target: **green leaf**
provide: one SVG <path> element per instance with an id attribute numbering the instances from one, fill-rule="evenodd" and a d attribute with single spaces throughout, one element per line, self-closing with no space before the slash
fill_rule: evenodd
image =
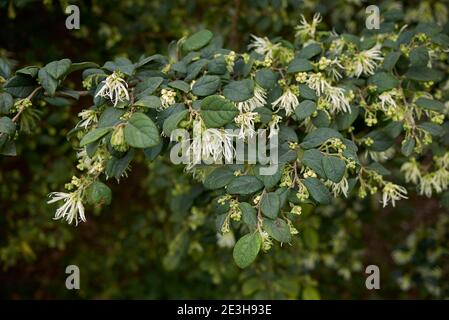
<path id="1" fill-rule="evenodd" d="M 259 174 L 261 169 L 265 169 L 268 167 L 259 165 L 255 167 L 254 172 L 257 178 L 263 182 L 266 189 L 270 189 L 277 185 L 277 184 L 280 180 L 282 176 L 284 166 L 281 164 L 279 164 L 277 169 L 275 173 L 273 174 L 263 175 Z"/>
<path id="2" fill-rule="evenodd" d="M 131 147 L 140 148 L 145 148 L 152 147 L 158 145 L 160 140 L 159 131 L 157 127 L 149 117 L 142 113 L 137 112 L 132 115 L 124 129 L 125 140 Z"/>
<path id="3" fill-rule="evenodd" d="M 198 32 L 192 35 L 186 39 L 182 46 L 183 50 L 188 52 L 189 51 L 194 51 L 198 50 L 207 45 L 212 38 L 213 37 L 213 33 L 206 29 Z"/>
<path id="4" fill-rule="evenodd" d="M 257 226 L 257 213 L 255 208 L 248 203 L 246 202 L 241 202 L 240 204 L 239 202 L 239 207 L 242 213 L 242 219 L 245 224 L 251 229 L 249 230 L 255 230 Z"/>
<path id="5" fill-rule="evenodd" d="M 277 82 L 278 76 L 276 73 L 269 69 L 261 69 L 256 72 L 255 76 L 255 80 L 258 85 L 263 88 L 268 90 L 271 89 L 276 86 Z"/>
<path id="6" fill-rule="evenodd" d="M 368 170 L 372 170 L 383 176 L 387 176 L 391 174 L 391 172 L 382 165 L 380 163 L 376 162 L 373 162 L 366 167 Z"/>
<path id="7" fill-rule="evenodd" d="M 394 139 L 398 137 L 401 133 L 403 129 L 403 123 L 399 121 L 392 121 L 381 130 L 384 132 L 390 137 Z"/>
<path id="8" fill-rule="evenodd" d="M 246 79 L 238 81 L 233 81 L 224 87 L 223 92 L 224 96 L 230 100 L 236 102 L 240 102 L 245 101 L 253 97 L 254 93 L 254 84 L 253 80 L 249 79 Z"/>
<path id="9" fill-rule="evenodd" d="M 186 118 L 186 117 L 189 112 L 188 110 L 181 110 L 183 111 L 172 114 L 164 121 L 163 126 L 163 130 L 166 136 L 170 138 L 172 131 L 178 128 L 178 125 L 182 120 Z"/>
<path id="10" fill-rule="evenodd" d="M 341 131 L 348 129 L 357 118 L 359 114 L 360 110 L 360 107 L 356 106 L 352 106 L 351 108 L 351 112 L 338 113 L 335 119 L 335 123 L 338 130 Z"/>
<path id="11" fill-rule="evenodd" d="M 94 142 L 101 138 L 111 131 L 112 131 L 112 128 L 110 127 L 105 127 L 101 128 L 97 128 L 90 131 L 81 139 L 80 143 L 80 147 L 83 147 L 90 143 Z"/>
<path id="12" fill-rule="evenodd" d="M 249 195 L 258 191 L 262 189 L 264 186 L 262 182 L 254 176 L 245 175 L 247 176 L 240 176 L 234 177 L 231 181 L 227 186 L 227 192 L 231 194 Z"/>
<path id="13" fill-rule="evenodd" d="M 87 200 L 90 205 L 100 205 L 104 204 L 109 205 L 111 202 L 112 198 L 112 194 L 111 190 L 108 186 L 103 183 L 99 181 L 94 181 L 86 190 L 86 196 Z"/>
<path id="14" fill-rule="evenodd" d="M 77 63 L 71 63 L 71 64 L 66 74 L 69 74 L 76 71 L 81 70 L 92 68 L 99 68 L 99 65 L 93 62 L 79 62 Z"/>
<path id="15" fill-rule="evenodd" d="M 28 76 L 22 75 L 18 75 L 14 76 L 7 81 L 3 86 L 4 91 L 12 95 L 19 98 L 25 98 L 32 93 L 37 86 L 35 80 Z"/>
<path id="16" fill-rule="evenodd" d="M 1 118 L 0 119 L 0 133 L 3 133 L 9 136 L 13 136 L 15 132 L 16 128 L 16 126 L 14 122 L 8 117 L 3 117 Z"/>
<path id="17" fill-rule="evenodd" d="M 44 68 L 49 75 L 53 78 L 55 79 L 59 79 L 64 75 L 67 73 L 70 68 L 71 64 L 71 60 L 69 59 L 62 59 L 62 60 L 50 62 Z"/>
<path id="18" fill-rule="evenodd" d="M 321 177 L 326 179 L 326 175 L 323 167 L 322 160 L 324 156 L 323 155 L 319 150 L 315 149 L 309 149 L 304 152 L 302 160 L 302 163 L 311 169 Z"/>
<path id="19" fill-rule="evenodd" d="M 143 151 L 145 155 L 148 160 L 152 161 L 160 154 L 162 150 L 164 145 L 162 141 L 160 141 L 159 144 L 153 147 L 145 148 Z"/>
<path id="20" fill-rule="evenodd" d="M 148 77 L 150 78 L 145 78 L 140 82 L 136 85 L 135 89 L 137 98 L 140 99 L 143 97 L 148 96 L 154 93 L 156 90 L 162 83 L 164 79 L 161 77 Z"/>
<path id="21" fill-rule="evenodd" d="M 431 135 L 436 136 L 441 136 L 444 134 L 444 130 L 442 126 L 436 124 L 431 122 L 426 122 L 419 124 L 418 127 L 430 133 Z"/>
<path id="22" fill-rule="evenodd" d="M 269 109 L 265 107 L 257 107 L 259 108 L 255 108 L 253 111 L 258 113 L 260 117 L 261 124 L 268 124 L 272 119 L 273 112 Z"/>
<path id="23" fill-rule="evenodd" d="M 317 96 L 315 91 L 306 85 L 304 84 L 299 84 L 300 94 L 300 95 L 302 98 L 310 100 L 315 101 L 317 100 Z"/>
<path id="24" fill-rule="evenodd" d="M 381 93 L 385 91 L 391 90 L 399 85 L 399 81 L 393 76 L 390 74 L 383 72 L 379 72 L 372 76 L 368 79 L 368 84 L 376 86 L 378 92 Z"/>
<path id="25" fill-rule="evenodd" d="M 134 156 L 134 149 L 130 149 L 126 154 L 126 155 L 120 158 L 114 157 L 114 155 L 111 159 L 110 158 L 106 164 L 105 172 L 107 177 L 114 177 L 118 180 L 123 175 L 125 171 L 128 167 Z"/>
<path id="26" fill-rule="evenodd" d="M 233 173 L 233 171 L 226 167 L 219 167 L 210 173 L 206 178 L 204 182 L 204 187 L 207 189 L 213 190 L 222 188 L 229 184 L 231 180 L 235 177 Z"/>
<path id="27" fill-rule="evenodd" d="M 308 100 L 304 100 L 296 107 L 295 112 L 296 116 L 298 120 L 302 120 L 312 115 L 312 114 L 316 109 L 316 104 L 314 101 Z"/>
<path id="28" fill-rule="evenodd" d="M 300 58 L 294 58 L 289 64 L 287 69 L 287 73 L 307 72 L 308 71 L 313 70 L 313 66 L 308 60 Z"/>
<path id="29" fill-rule="evenodd" d="M 220 56 L 221 57 L 218 57 L 209 62 L 207 66 L 208 70 L 208 74 L 215 75 L 222 75 L 226 73 L 227 71 L 227 65 L 225 60 L 224 57 Z"/>
<path id="30" fill-rule="evenodd" d="M 0 58 L 0 76 L 6 79 L 10 77 L 11 73 L 11 61 L 5 58 Z"/>
<path id="31" fill-rule="evenodd" d="M 187 74 L 187 75 L 184 79 L 184 81 L 190 82 L 190 81 L 195 79 L 200 73 L 201 72 L 206 68 L 207 64 L 207 59 L 201 59 L 199 60 L 194 62 L 189 65 L 186 70 Z"/>
<path id="32" fill-rule="evenodd" d="M 22 68 L 16 71 L 16 74 L 20 74 L 27 75 L 33 78 L 36 77 L 40 68 L 36 66 L 29 66 Z"/>
<path id="33" fill-rule="evenodd" d="M 314 126 L 319 128 L 324 127 L 329 127 L 330 125 L 330 117 L 328 113 L 326 111 L 322 110 L 318 110 L 316 116 L 315 116 L 312 118 L 312 122 Z"/>
<path id="34" fill-rule="evenodd" d="M 332 181 L 336 183 L 340 182 L 343 177 L 345 172 L 346 166 L 344 161 L 334 156 L 325 156 L 322 160 L 323 167 L 327 178 Z"/>
<path id="35" fill-rule="evenodd" d="M 4 144 L 2 146 L 0 142 L 0 155 L 9 156 L 15 156 L 17 155 L 16 148 L 14 141 L 8 141 Z"/>
<path id="36" fill-rule="evenodd" d="M 264 230 L 274 239 L 280 242 L 284 243 L 288 243 L 292 240 L 291 239 L 290 229 L 287 223 L 283 220 L 279 218 L 275 219 L 277 220 L 264 219 L 263 224 Z"/>
<path id="37" fill-rule="evenodd" d="M 339 132 L 333 129 L 329 128 L 317 128 L 317 129 L 307 134 L 303 141 L 300 145 L 305 149 L 308 149 L 313 148 L 319 145 L 320 145 L 326 141 L 331 138 L 337 138 L 342 139 L 343 137 Z"/>
<path id="38" fill-rule="evenodd" d="M 39 82 L 47 93 L 52 97 L 55 93 L 58 85 L 58 81 L 51 76 L 46 70 L 45 68 L 41 68 L 38 73 L 38 78 Z"/>
<path id="39" fill-rule="evenodd" d="M 302 181 L 306 187 L 309 192 L 310 196 L 316 201 L 321 204 L 330 204 L 332 197 L 329 191 L 325 186 L 319 179 L 311 177 L 303 180 Z"/>
<path id="40" fill-rule="evenodd" d="M 399 59 L 402 53 L 394 51 L 389 53 L 388 53 L 385 58 L 382 65 L 383 69 L 387 71 L 391 71 L 394 67 Z"/>
<path id="41" fill-rule="evenodd" d="M 404 140 L 402 144 L 401 149 L 402 154 L 408 157 L 413 153 L 415 146 L 415 139 L 407 138 L 409 139 Z"/>
<path id="42" fill-rule="evenodd" d="M 259 233 L 251 233 L 244 236 L 238 240 L 234 247 L 233 252 L 233 257 L 236 264 L 241 268 L 245 268 L 249 266 L 256 258 L 260 250 L 262 241 Z"/>
<path id="43" fill-rule="evenodd" d="M 8 114 L 10 110 L 14 103 L 13 98 L 9 93 L 5 92 L 1 92 L 0 95 L 0 114 Z"/>
<path id="44" fill-rule="evenodd" d="M 314 43 L 308 45 L 301 50 L 298 55 L 299 58 L 308 59 L 309 59 L 317 55 L 322 52 L 320 44 Z"/>
<path id="45" fill-rule="evenodd" d="M 374 130 L 365 136 L 371 138 L 375 142 L 371 145 L 366 147 L 369 149 L 373 151 L 378 152 L 384 151 L 391 147 L 394 143 L 394 139 L 390 137 L 387 133 L 382 130 Z"/>
<path id="46" fill-rule="evenodd" d="M 416 66 L 426 66 L 428 63 L 429 59 L 429 55 L 428 51 L 425 47 L 421 46 L 413 49 L 410 52 L 410 59 L 411 65 Z"/>
<path id="47" fill-rule="evenodd" d="M 171 82 L 170 83 L 169 81 L 168 86 L 172 88 L 177 89 L 184 92 L 184 93 L 188 93 L 190 90 L 190 86 L 187 82 L 180 80 L 176 80 Z"/>
<path id="48" fill-rule="evenodd" d="M 443 78 L 444 74 L 441 71 L 429 68 L 425 66 L 413 66 L 409 68 L 409 69 L 405 74 L 405 76 L 409 79 L 416 81 L 439 81 Z"/>
<path id="49" fill-rule="evenodd" d="M 200 112 L 205 124 L 209 128 L 214 128 L 221 127 L 231 122 L 238 113 L 238 109 L 229 101 L 217 95 L 213 95 L 205 98 L 201 102 L 201 108 Z"/>
<path id="50" fill-rule="evenodd" d="M 113 61 L 109 61 L 104 64 L 103 68 L 107 70 L 112 72 L 115 71 L 119 71 L 129 76 L 133 75 L 134 72 L 136 67 L 134 63 L 132 63 L 129 59 L 121 57 L 117 58 Z"/>
<path id="51" fill-rule="evenodd" d="M 98 123 L 98 127 L 101 128 L 106 127 L 110 127 L 114 126 L 123 120 L 119 119 L 122 117 L 125 112 L 122 110 L 112 107 L 107 107 L 102 113 L 100 116 Z"/>
<path id="52" fill-rule="evenodd" d="M 444 104 L 441 102 L 436 100 L 425 98 L 420 98 L 416 100 L 415 104 L 420 107 L 430 110 L 441 112 L 444 110 Z"/>
<path id="53" fill-rule="evenodd" d="M 135 106 L 139 106 L 147 108 L 156 109 L 157 109 L 161 107 L 161 102 L 159 97 L 149 95 L 151 96 L 145 96 L 141 97 L 138 101 L 134 103 Z"/>
<path id="54" fill-rule="evenodd" d="M 278 216 L 280 209 L 280 199 L 279 195 L 273 192 L 269 193 L 264 194 L 261 200 L 261 205 L 260 203 L 262 213 L 266 216 L 272 219 L 274 219 Z"/>
<path id="55" fill-rule="evenodd" d="M 218 76 L 210 75 L 205 75 L 197 80 L 194 84 L 192 88 L 192 92 L 194 95 L 201 96 L 208 96 L 216 92 L 218 89 L 220 85 L 220 79 Z"/>

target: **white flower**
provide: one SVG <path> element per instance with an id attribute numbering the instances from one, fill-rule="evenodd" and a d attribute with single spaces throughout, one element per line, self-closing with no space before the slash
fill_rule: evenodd
<path id="1" fill-rule="evenodd" d="M 381 152 L 369 151 L 368 152 L 368 153 L 372 160 L 373 160 L 377 162 L 384 162 L 390 159 L 394 156 L 395 152 L 395 148 L 393 147 L 391 147 L 386 150 Z"/>
<path id="2" fill-rule="evenodd" d="M 104 165 L 107 159 L 106 160 L 107 155 L 102 152 L 96 152 L 91 158 L 87 153 L 86 147 L 82 148 L 77 154 L 78 161 L 77 168 L 81 171 L 86 171 L 90 175 L 97 175 L 104 171 Z"/>
<path id="3" fill-rule="evenodd" d="M 217 234 L 217 245 L 222 248 L 233 248 L 235 243 L 235 238 L 232 232 L 228 232 L 224 234 L 218 233 Z"/>
<path id="4" fill-rule="evenodd" d="M 215 161 L 220 160 L 223 156 L 228 164 L 233 161 L 235 149 L 233 143 L 234 135 L 229 133 L 225 130 L 221 129 L 207 129 L 203 134 L 202 145 L 203 143 L 203 156 L 207 158 L 212 156 Z"/>
<path id="5" fill-rule="evenodd" d="M 289 116 L 292 114 L 299 103 L 299 101 L 295 94 L 292 92 L 290 88 L 287 88 L 284 92 L 281 97 L 280 97 L 272 103 L 273 108 L 277 108 L 279 110 L 283 109 L 284 110 L 285 110 L 287 116 Z"/>
<path id="6" fill-rule="evenodd" d="M 236 53 L 234 51 L 230 51 L 227 55 L 224 55 L 224 60 L 225 58 L 226 65 L 228 72 L 233 72 L 236 57 Z"/>
<path id="7" fill-rule="evenodd" d="M 432 181 L 436 192 L 440 193 L 448 188 L 449 182 L 449 170 L 448 172 L 445 168 L 441 168 L 434 172 L 434 173 Z"/>
<path id="8" fill-rule="evenodd" d="M 166 89 L 162 89 L 161 92 L 161 102 L 163 109 L 166 109 L 175 103 L 176 92 L 173 90 Z"/>
<path id="9" fill-rule="evenodd" d="M 301 15 L 301 20 L 299 25 L 295 27 L 296 32 L 295 36 L 298 37 L 308 37 L 306 36 L 313 38 L 315 37 L 316 29 L 317 25 L 322 21 L 322 17 L 319 13 L 315 13 L 313 17 L 313 21 L 309 24 L 305 18 L 304 15 Z"/>
<path id="10" fill-rule="evenodd" d="M 331 60 L 331 62 L 329 66 L 325 69 L 326 74 L 334 81 L 337 81 L 343 77 L 339 71 L 338 69 L 344 69 L 344 68 L 340 63 L 336 57 L 335 59 Z"/>
<path id="11" fill-rule="evenodd" d="M 247 46 L 249 50 L 254 49 L 255 52 L 262 55 L 266 58 L 272 59 L 273 57 L 273 53 L 274 49 L 278 49 L 280 46 L 280 44 L 274 44 L 266 37 L 258 37 L 254 35 L 251 35 L 251 36 L 253 40 L 251 44 Z"/>
<path id="12" fill-rule="evenodd" d="M 82 203 L 82 199 L 80 195 L 80 188 L 77 191 L 69 193 L 61 192 L 54 192 L 49 195 L 51 198 L 47 203 L 51 204 L 62 200 L 64 201 L 63 205 L 57 209 L 54 219 L 56 220 L 61 219 L 65 219 L 70 225 L 74 220 L 76 225 L 78 225 L 78 222 L 81 221 L 85 222 L 86 220 L 84 213 L 84 207 Z"/>
<path id="13" fill-rule="evenodd" d="M 193 161 L 187 165 L 189 170 L 197 164 L 201 163 L 201 160 L 205 160 L 212 159 L 216 162 L 221 160 L 224 156 L 226 163 L 231 163 L 234 158 L 235 150 L 233 143 L 235 136 L 229 130 L 210 128 L 206 130 L 201 119 L 196 119 L 193 124 L 194 136 L 187 151 L 187 156 Z"/>
<path id="14" fill-rule="evenodd" d="M 120 77 L 115 71 L 104 80 L 102 81 L 103 85 L 96 95 L 95 97 L 100 96 L 104 98 L 108 98 L 112 101 L 115 106 L 120 102 L 129 100 L 128 85 L 125 80 Z"/>
<path id="15" fill-rule="evenodd" d="M 324 100 L 328 102 L 330 107 L 329 110 L 331 113 L 346 112 L 351 112 L 351 110 L 348 99 L 345 95 L 345 89 L 338 87 L 329 86 L 325 90 Z"/>
<path id="16" fill-rule="evenodd" d="M 98 122 L 98 116 L 96 111 L 91 109 L 87 109 L 89 110 L 83 110 L 82 112 L 78 113 L 78 116 L 81 117 L 82 120 L 78 123 L 77 127 L 81 127 L 87 129 L 90 125 Z"/>
<path id="17" fill-rule="evenodd" d="M 400 96 L 400 94 L 397 90 L 393 89 L 394 90 L 386 91 L 379 95 L 380 104 L 382 111 L 386 112 L 390 109 L 393 108 L 393 109 L 397 108 L 397 104 L 394 98 Z"/>
<path id="18" fill-rule="evenodd" d="M 418 190 L 420 195 L 424 195 L 427 197 L 431 197 L 434 189 L 438 193 L 440 193 L 448 188 L 449 184 L 449 171 L 444 168 L 441 168 L 436 171 L 422 176 L 419 182 Z"/>
<path id="19" fill-rule="evenodd" d="M 355 54 L 352 60 L 353 68 L 348 74 L 350 76 L 360 77 L 362 75 L 370 75 L 374 74 L 374 72 L 379 63 L 383 60 L 382 54 L 380 48 L 380 44 L 376 44 L 375 46 L 368 50 L 362 51 Z"/>
<path id="20" fill-rule="evenodd" d="M 327 89 L 331 88 L 331 86 L 323 76 L 320 72 L 316 73 L 313 73 L 309 74 L 309 76 L 306 82 L 306 83 L 311 89 L 315 90 L 318 96 L 329 90 Z"/>
<path id="21" fill-rule="evenodd" d="M 413 157 L 410 161 L 406 162 L 401 166 L 400 171 L 404 173 L 405 180 L 407 183 L 411 182 L 414 184 L 418 184 L 421 178 L 421 173 L 418 165 L 416 161 Z"/>
<path id="22" fill-rule="evenodd" d="M 433 175 L 431 174 L 427 174 L 421 178 L 418 188 L 418 191 L 420 195 L 424 195 L 429 198 L 432 196 L 433 186 Z"/>
<path id="23" fill-rule="evenodd" d="M 349 187 L 348 181 L 346 177 L 343 177 L 341 181 L 337 183 L 334 182 L 329 180 L 326 183 L 326 185 L 330 187 L 334 196 L 334 197 L 338 197 L 341 193 L 342 194 L 347 198 L 348 197 L 348 193 Z"/>
<path id="24" fill-rule="evenodd" d="M 393 207 L 395 206 L 395 201 L 396 201 L 409 198 L 405 195 L 407 194 L 407 190 L 403 187 L 390 182 L 387 182 L 383 188 L 382 193 L 382 199 L 383 207 L 387 206 L 390 201 Z"/>
<path id="25" fill-rule="evenodd" d="M 243 139 L 246 137 L 252 137 L 256 134 L 255 127 L 255 122 L 258 120 L 259 116 L 257 112 L 244 112 L 246 113 L 241 113 L 237 116 L 234 119 L 235 122 L 240 128 L 239 136 L 238 134 L 239 139 Z"/>
<path id="26" fill-rule="evenodd" d="M 253 97 L 245 101 L 237 103 L 237 108 L 238 108 L 240 112 L 250 112 L 259 107 L 263 107 L 266 103 L 266 91 L 261 87 L 257 85 L 256 85 L 254 90 L 254 94 Z"/>
<path id="27" fill-rule="evenodd" d="M 435 156 L 435 158 L 434 159 L 437 166 L 443 168 L 448 168 L 449 170 L 449 152 L 446 152 L 444 155 L 440 156 Z"/>
<path id="28" fill-rule="evenodd" d="M 282 119 L 282 117 L 277 115 L 273 115 L 272 118 L 272 119 L 269 123 L 269 130 L 270 132 L 268 138 L 272 138 L 274 136 L 278 134 L 279 130 L 279 123 Z"/>
<path id="29" fill-rule="evenodd" d="M 332 37 L 336 38 L 331 43 L 330 51 L 337 55 L 340 55 L 345 47 L 346 45 L 346 43 L 344 39 L 334 30 L 331 33 Z"/>

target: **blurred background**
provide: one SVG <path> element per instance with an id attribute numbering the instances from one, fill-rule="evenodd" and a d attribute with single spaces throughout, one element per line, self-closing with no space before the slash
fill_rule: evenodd
<path id="1" fill-rule="evenodd" d="M 216 235 L 214 201 L 202 188 L 163 156 L 148 164 L 143 155 L 137 156 L 127 179 L 107 182 L 113 190 L 113 202 L 109 207 L 88 209 L 88 222 L 76 227 L 52 220 L 55 208 L 46 204 L 48 192 L 61 189 L 74 173 L 75 153 L 64 136 L 77 123 L 76 114 L 91 103 L 86 97 L 71 106 L 61 105 L 58 110 L 42 108 L 40 125 L 18 139 L 18 157 L 0 157 L 0 299 L 108 298 L 174 299 L 179 298 L 238 299 L 242 298 L 305 299 L 449 298 L 449 212 L 435 200 L 414 195 L 394 208 L 381 209 L 378 198 L 337 200 L 333 205 L 306 209 L 297 225 L 299 233 L 292 245 L 276 246 L 268 253 L 260 255 L 252 266 L 242 271 L 232 261 L 232 248 Z M 364 28 L 365 8 L 372 3 L 359 0 L 328 0 L 312 1 L 290 0 L 112 0 L 104 1 L 0 0 L 0 75 L 6 78 L 11 71 L 25 65 L 43 65 L 49 61 L 67 57 L 74 61 L 93 61 L 101 64 L 121 55 L 136 60 L 142 54 L 166 53 L 168 43 L 200 29 L 207 28 L 223 37 L 226 47 L 244 51 L 251 35 L 292 38 L 301 14 L 309 18 L 317 11 L 323 15 L 324 26 L 340 32 L 358 32 Z M 447 1 L 378 1 L 381 13 L 410 24 L 420 21 L 435 21 L 447 27 L 449 5 Z M 81 29 L 66 30 L 64 10 L 68 4 L 78 4 L 81 14 Z M 78 265 L 81 275 L 81 289 L 69 291 L 65 287 L 65 267 L 71 264 Z M 371 264 L 379 265 L 381 290 L 367 290 L 365 286 L 365 267 Z M 75 73 L 70 80 L 80 84 L 82 75 Z"/>

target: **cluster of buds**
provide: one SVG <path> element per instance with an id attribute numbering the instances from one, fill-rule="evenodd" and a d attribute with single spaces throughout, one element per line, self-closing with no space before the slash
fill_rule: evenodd
<path id="1" fill-rule="evenodd" d="M 26 98 L 25 99 L 21 99 L 16 101 L 14 104 L 13 108 L 11 108 L 11 113 L 20 112 L 32 106 L 32 103 L 30 99 Z"/>
<path id="2" fill-rule="evenodd" d="M 166 109 L 172 105 L 175 104 L 176 100 L 175 101 L 176 93 L 174 90 L 166 89 L 162 89 L 161 92 L 161 98 L 160 98 L 163 109 Z"/>

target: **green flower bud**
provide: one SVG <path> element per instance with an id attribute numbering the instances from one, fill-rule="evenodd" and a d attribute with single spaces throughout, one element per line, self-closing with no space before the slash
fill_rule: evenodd
<path id="1" fill-rule="evenodd" d="M 127 151 L 129 147 L 126 143 L 124 135 L 124 127 L 122 126 L 118 126 L 113 132 L 111 138 L 111 144 L 115 150 L 122 152 L 123 152 Z"/>

